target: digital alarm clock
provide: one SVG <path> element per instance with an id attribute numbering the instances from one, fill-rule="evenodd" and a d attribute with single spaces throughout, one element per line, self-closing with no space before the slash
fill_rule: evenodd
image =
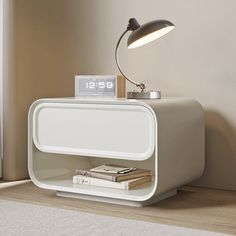
<path id="1" fill-rule="evenodd" d="M 75 97 L 112 97 L 116 98 L 121 97 L 125 97 L 125 81 L 124 77 L 120 76 L 110 75 L 76 75 L 75 78 Z"/>

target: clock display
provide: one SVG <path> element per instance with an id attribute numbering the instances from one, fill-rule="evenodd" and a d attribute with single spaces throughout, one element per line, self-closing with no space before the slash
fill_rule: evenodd
<path id="1" fill-rule="evenodd" d="M 86 86 L 86 89 L 96 89 L 96 87 L 99 89 L 113 89 L 114 85 L 114 83 L 110 81 L 103 81 L 97 82 L 91 81 L 89 82 L 85 82 Z"/>

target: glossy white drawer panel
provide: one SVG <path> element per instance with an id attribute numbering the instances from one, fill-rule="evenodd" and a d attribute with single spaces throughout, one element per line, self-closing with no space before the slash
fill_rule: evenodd
<path id="1" fill-rule="evenodd" d="M 41 103 L 35 107 L 33 114 L 33 140 L 36 147 L 41 151 L 55 153 L 63 153 L 75 155 L 79 155 L 123 159 L 144 160 L 149 158 L 154 153 L 156 127 L 155 118 L 151 110 L 145 106 L 139 105 L 92 104 L 86 104 L 78 103 L 74 104 L 62 103 Z"/>

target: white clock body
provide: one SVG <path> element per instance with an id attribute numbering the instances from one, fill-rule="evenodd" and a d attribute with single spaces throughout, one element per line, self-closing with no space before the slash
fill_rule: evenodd
<path id="1" fill-rule="evenodd" d="M 76 75 L 75 78 L 75 97 L 85 97 L 89 98 L 93 97 L 98 98 L 121 98 L 125 97 L 125 79 L 123 76 L 107 75 Z"/>
<path id="2" fill-rule="evenodd" d="M 33 103 L 29 112 L 29 134 L 28 138 L 29 152 L 29 171 L 32 181 L 41 188 L 57 190 L 59 195 L 139 206 L 153 203 L 176 193 L 176 188 L 197 178 L 202 174 L 204 167 L 204 122 L 202 106 L 196 100 L 175 98 L 139 101 L 123 99 L 85 99 L 63 98 L 61 99 L 42 99 Z M 87 169 L 102 164 L 116 164 L 127 165 L 150 169 L 153 175 L 152 184 L 142 188 L 128 191 L 90 186 L 76 186 L 71 182 L 76 169 Z"/>

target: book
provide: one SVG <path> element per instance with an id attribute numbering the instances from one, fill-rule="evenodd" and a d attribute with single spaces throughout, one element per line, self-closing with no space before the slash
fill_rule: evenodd
<path id="1" fill-rule="evenodd" d="M 151 175 L 151 174 L 150 170 L 135 168 L 135 169 L 130 171 L 127 173 L 110 173 L 98 172 L 90 170 L 79 170 L 81 169 L 76 170 L 76 175 L 80 175 L 90 177 L 116 182 L 132 179 L 134 179 L 146 176 Z"/>
<path id="2" fill-rule="evenodd" d="M 129 180 L 118 182 L 114 182 L 106 180 L 89 177 L 80 175 L 76 175 L 74 176 L 73 177 L 73 184 L 84 185 L 89 185 L 103 187 L 114 188 L 118 189 L 129 190 L 139 186 L 145 183 L 151 182 L 151 175 L 150 175 L 143 177 Z"/>
<path id="3" fill-rule="evenodd" d="M 131 171 L 137 169 L 134 167 L 123 167 L 115 165 L 100 165 L 102 166 L 98 166 L 94 168 L 93 168 L 89 170 L 94 172 L 109 173 L 113 173 L 122 174 L 127 173 Z"/>

